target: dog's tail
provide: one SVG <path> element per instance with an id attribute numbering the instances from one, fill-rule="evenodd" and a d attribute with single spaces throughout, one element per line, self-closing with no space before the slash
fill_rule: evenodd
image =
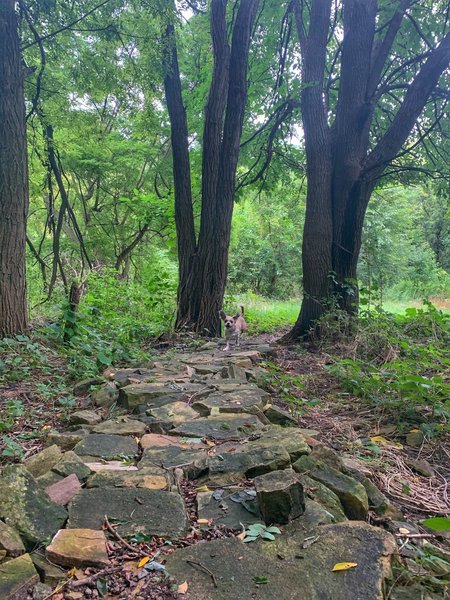
<path id="1" fill-rule="evenodd" d="M 243 317 L 245 313 L 244 309 L 244 306 L 242 305 L 240 305 L 241 313 L 241 314 Z"/>

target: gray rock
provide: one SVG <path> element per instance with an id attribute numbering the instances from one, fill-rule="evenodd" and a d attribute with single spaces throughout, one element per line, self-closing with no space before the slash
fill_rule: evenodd
<path id="1" fill-rule="evenodd" d="M 343 507 L 337 495 L 325 485 L 305 475 L 299 475 L 299 478 L 303 486 L 305 495 L 313 501 L 314 501 L 324 508 L 333 518 L 331 522 L 337 523 L 346 520 L 346 518 Z"/>
<path id="2" fill-rule="evenodd" d="M 195 401 L 191 406 L 202 416 L 207 416 L 213 413 L 238 413 L 249 412 L 254 406 L 261 410 L 265 407 L 268 397 L 267 393 L 257 388 L 253 388 L 247 389 L 244 387 L 229 393 L 214 392 L 205 398 Z"/>
<path id="3" fill-rule="evenodd" d="M 275 447 L 255 447 L 248 444 L 240 451 L 232 453 L 226 451 L 208 458 L 207 463 L 209 471 L 208 476 L 208 480 L 219 485 L 228 485 L 239 482 L 243 479 L 250 479 L 271 471 L 276 471 L 288 467 L 290 464 L 289 454 L 283 448 Z"/>
<path id="4" fill-rule="evenodd" d="M 208 418 L 201 418 L 191 421 L 185 423 L 172 430 L 172 434 L 193 437 L 200 437 L 211 438 L 217 440 L 238 440 L 247 437 L 253 433 L 261 430 L 263 426 L 257 417 L 253 415 L 236 415 L 231 414 L 224 416 L 212 416 Z"/>
<path id="5" fill-rule="evenodd" d="M 236 487 L 230 487 L 222 490 L 217 489 L 213 492 L 197 492 L 198 518 L 211 520 L 217 525 L 222 525 L 228 528 L 236 530 L 241 530 L 242 526 L 247 527 L 254 523 L 260 522 L 259 512 L 256 500 L 256 492 L 252 489 Z"/>
<path id="6" fill-rule="evenodd" d="M 128 437 L 117 435 L 96 434 L 94 432 L 85 438 L 75 446 L 74 451 L 77 455 L 81 456 L 98 457 L 107 460 L 119 459 L 123 457 L 134 457 L 138 452 L 138 445 L 136 441 Z"/>
<path id="7" fill-rule="evenodd" d="M 154 380 L 155 376 L 155 371 L 151 369 L 141 368 L 127 368 L 125 369 L 120 369 L 109 373 L 109 378 L 111 378 L 121 387 L 132 384 L 131 383 L 130 379 L 136 382 L 136 380 L 140 381 L 144 383 Z"/>
<path id="8" fill-rule="evenodd" d="M 67 517 L 67 513 L 64 508 L 50 501 L 47 495 L 26 468 L 20 465 L 12 465 L 5 468 L 0 479 L 0 518 L 17 530 L 25 544 L 33 545 L 49 538 L 63 525 Z"/>
<path id="9" fill-rule="evenodd" d="M 42 581 L 46 584 L 52 585 L 56 585 L 62 580 L 66 579 L 66 570 L 64 570 L 55 565 L 48 562 L 44 555 L 34 551 L 31 555 L 31 558 L 36 569 Z"/>
<path id="10" fill-rule="evenodd" d="M 400 510 L 395 507 L 370 479 L 359 473 L 352 472 L 351 476 L 363 485 L 367 493 L 369 504 L 369 508 L 379 515 L 388 517 L 394 519 L 400 520 L 404 517 Z"/>
<path id="11" fill-rule="evenodd" d="M 309 454 L 311 450 L 304 437 L 299 430 L 295 428 L 289 429 L 288 433 L 284 428 L 278 426 L 273 426 L 268 430 L 263 432 L 258 440 L 250 442 L 250 446 L 261 447 L 282 447 L 289 453 L 292 462 L 303 456 Z"/>
<path id="12" fill-rule="evenodd" d="M 53 445 L 46 448 L 40 452 L 32 456 L 24 462 L 24 464 L 28 471 L 36 478 L 41 476 L 50 471 L 57 462 L 61 459 L 62 455 L 60 448 L 56 445 Z"/>
<path id="13" fill-rule="evenodd" d="M 132 419 L 125 417 L 119 417 L 115 419 L 105 421 L 95 426 L 92 431 L 95 433 L 99 433 L 111 435 L 116 435 L 135 436 L 139 437 L 145 433 L 147 425 L 139 420 Z"/>
<path id="14" fill-rule="evenodd" d="M 302 474 L 306 474 L 313 479 L 322 483 L 334 492 L 339 498 L 343 506 L 346 516 L 351 519 L 365 519 L 368 512 L 368 499 L 366 491 L 362 485 L 354 479 L 341 473 L 332 467 L 319 460 L 314 459 L 309 456 L 303 456 L 293 464 L 294 470 Z"/>
<path id="15" fill-rule="evenodd" d="M 411 459 L 406 461 L 407 465 L 420 475 L 424 477 L 430 478 L 434 476 L 435 474 L 434 470 L 431 466 L 429 462 L 423 459 Z"/>
<path id="16" fill-rule="evenodd" d="M 140 405 L 147 405 L 147 407 L 157 407 L 169 403 L 169 397 L 171 401 L 178 400 L 182 400 L 182 395 L 186 395 L 209 393 L 204 385 L 192 383 L 185 383 L 182 385 L 173 385 L 168 382 L 161 382 L 157 382 L 144 384 L 130 385 L 121 388 L 119 394 L 119 404 L 123 406 L 131 411 L 135 411 Z M 162 399 L 166 396 L 166 400 Z"/>
<path id="17" fill-rule="evenodd" d="M 76 453 L 72 451 L 69 451 L 64 454 L 59 462 L 55 464 L 52 470 L 55 473 L 63 477 L 66 477 L 73 474 L 81 481 L 85 481 L 91 473 L 91 469 L 83 463 L 83 462 Z"/>
<path id="18" fill-rule="evenodd" d="M 300 482 L 296 473 L 291 469 L 287 469 L 282 471 L 275 471 L 256 477 L 254 483 L 256 490 L 259 509 L 266 524 L 285 524 L 300 516 L 305 511 L 305 503 L 303 491 L 303 487 Z"/>
<path id="19" fill-rule="evenodd" d="M 99 389 L 96 390 L 91 393 L 91 399 L 94 405 L 100 407 L 104 408 L 108 408 L 118 401 L 119 395 L 119 391 L 114 383 L 111 382 L 106 384 Z"/>
<path id="20" fill-rule="evenodd" d="M 39 582 L 34 586 L 33 591 L 33 597 L 32 595 L 33 600 L 46 600 L 52 596 L 52 588 L 49 584 Z"/>
<path id="21" fill-rule="evenodd" d="M 67 505 L 81 489 L 81 485 L 76 475 L 72 474 L 58 482 L 48 486 L 45 490 L 51 501 L 62 506 Z"/>
<path id="22" fill-rule="evenodd" d="M 6 552 L 6 556 L 14 558 L 19 556 L 25 552 L 25 548 L 22 541 L 20 536 L 16 530 L 6 524 L 2 521 L 0 521 L 0 549 Z"/>
<path id="23" fill-rule="evenodd" d="M 157 419 L 161 422 L 169 423 L 171 428 L 175 427 L 187 421 L 193 420 L 198 417 L 198 413 L 185 402 L 175 402 L 156 408 L 152 408 L 147 410 L 148 415 Z"/>
<path id="24" fill-rule="evenodd" d="M 72 413 L 69 417 L 69 425 L 87 425 L 92 426 L 97 424 L 101 422 L 102 418 L 98 413 L 92 410 L 82 410 Z"/>
<path id="25" fill-rule="evenodd" d="M 162 467 L 166 469 L 182 468 L 184 475 L 188 479 L 196 479 L 205 472 L 207 468 L 206 463 L 207 456 L 206 451 L 190 450 L 177 446 L 155 446 L 153 447 L 146 447 L 143 452 L 142 457 L 138 464 L 139 470 L 155 467 Z"/>
<path id="26" fill-rule="evenodd" d="M 76 431 L 70 432 L 66 432 L 50 431 L 47 435 L 45 446 L 50 446 L 54 444 L 58 446 L 63 451 L 72 450 L 78 442 L 79 442 L 90 433 L 86 430 L 81 429 Z"/>
<path id="27" fill-rule="evenodd" d="M 88 378 L 80 381 L 75 384 L 73 388 L 73 393 L 76 395 L 82 395 L 88 393 L 91 387 L 104 383 L 104 379 L 99 377 L 91 377 L 93 378 Z"/>
<path id="28" fill-rule="evenodd" d="M 110 488 L 97 488 L 82 490 L 69 505 L 69 515 L 68 528 L 101 529 L 105 515 L 119 523 L 117 530 L 122 536 L 128 536 L 141 532 L 151 536 L 159 536 L 171 539 L 182 537 L 186 531 L 187 524 L 184 504 L 179 494 L 166 491 L 143 489 L 118 489 Z"/>
<path id="29" fill-rule="evenodd" d="M 163 490 L 169 488 L 172 482 L 169 472 L 164 469 L 156 467 L 143 468 L 138 471 L 123 472 L 111 471 L 101 471 L 91 476 L 86 483 L 87 488 L 105 487 L 126 488 L 141 488 Z"/>
<path id="30" fill-rule="evenodd" d="M 303 531 L 314 529 L 321 525 L 332 524 L 336 522 L 336 520 L 333 515 L 317 502 L 306 497 L 305 502 L 305 509 L 304 513 L 289 524 L 284 527 L 289 534 L 296 531 Z"/>
<path id="31" fill-rule="evenodd" d="M 412 431 L 408 433 L 406 437 L 406 441 L 407 445 L 414 447 L 421 447 L 424 442 L 424 434 L 419 430 L 415 430 L 417 431 Z"/>
<path id="32" fill-rule="evenodd" d="M 265 415 L 271 423 L 286 427 L 293 426 L 297 426 L 297 420 L 287 411 L 275 405 L 272 405 L 263 411 Z"/>
<path id="33" fill-rule="evenodd" d="M 339 471 L 343 471 L 344 467 L 343 461 L 339 455 L 332 449 L 322 444 L 320 444 L 313 447 L 311 453 L 311 458 L 321 461 L 331 467 Z"/>
<path id="34" fill-rule="evenodd" d="M 31 559 L 29 554 L 25 554 L 2 564 L 0 568 L 0 598 L 3 600 L 27 600 L 28 596 L 28 590 L 39 581 L 39 577 Z"/>

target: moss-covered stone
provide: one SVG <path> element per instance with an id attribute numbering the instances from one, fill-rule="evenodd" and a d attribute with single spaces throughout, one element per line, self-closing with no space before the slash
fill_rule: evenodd
<path id="1" fill-rule="evenodd" d="M 50 471 L 57 462 L 61 459 L 62 455 L 60 448 L 56 445 L 52 445 L 27 459 L 24 464 L 28 471 L 36 478 L 41 476 Z"/>
<path id="2" fill-rule="evenodd" d="M 39 577 L 31 559 L 29 554 L 25 554 L 19 557 L 2 564 L 0 568 L 0 598 L 3 600 L 27 600 L 28 596 L 28 590 L 39 581 Z"/>
<path id="3" fill-rule="evenodd" d="M 25 553 L 25 548 L 21 538 L 17 531 L 13 528 L 9 526 L 2 521 L 0 521 L 0 550 L 5 550 L 5 556 L 13 557 L 17 557 L 24 553 Z"/>
<path id="4" fill-rule="evenodd" d="M 303 487 L 298 478 L 297 474 L 291 469 L 287 469 L 280 471 L 275 471 L 256 477 L 254 483 L 257 494 L 258 506 L 263 519 L 266 524 L 286 524 L 303 514 L 305 507 L 305 503 L 303 491 Z"/>
<path id="5" fill-rule="evenodd" d="M 133 438 L 117 435 L 110 435 L 93 433 L 86 437 L 74 447 L 74 451 L 77 455 L 82 456 L 96 457 L 108 460 L 120 459 L 124 456 L 134 457 L 138 452 L 138 444 Z"/>
<path id="6" fill-rule="evenodd" d="M 78 455 L 74 451 L 69 451 L 64 454 L 59 462 L 53 467 L 52 471 L 61 476 L 66 477 L 73 474 L 81 481 L 85 481 L 91 473 L 91 471 L 89 467 L 85 465 Z"/>

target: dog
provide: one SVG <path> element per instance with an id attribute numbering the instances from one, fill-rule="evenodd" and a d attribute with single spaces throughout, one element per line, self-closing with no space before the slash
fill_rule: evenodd
<path id="1" fill-rule="evenodd" d="M 223 351 L 230 351 L 230 341 L 234 338 L 236 341 L 236 346 L 239 347 L 240 345 L 240 340 L 242 333 L 248 330 L 247 324 L 244 318 L 244 306 L 240 306 L 241 311 L 233 316 L 228 316 L 223 310 L 219 311 L 220 318 L 224 321 L 225 329 L 225 333 L 226 345 Z"/>

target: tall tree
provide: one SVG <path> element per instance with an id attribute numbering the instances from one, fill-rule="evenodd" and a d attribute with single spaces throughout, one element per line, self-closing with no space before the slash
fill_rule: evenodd
<path id="1" fill-rule="evenodd" d="M 26 287 L 25 272 L 26 222 L 28 206 L 28 176 L 24 94 L 18 31 L 18 20 L 15 8 L 16 0 L 2 0 L 0 7 L 0 337 L 17 334 L 25 329 L 27 325 Z"/>
<path id="2" fill-rule="evenodd" d="M 302 60 L 302 80 L 301 105 L 306 148 L 308 189 L 302 253 L 304 294 L 300 315 L 292 331 L 285 338 L 286 342 L 298 339 L 308 333 L 315 322 L 337 301 L 341 308 L 351 313 L 357 309 L 356 271 L 365 212 L 376 183 L 394 161 L 409 151 L 404 147 L 429 100 L 433 99 L 433 111 L 418 127 L 410 147 L 419 144 L 442 119 L 449 92 L 435 93 L 440 79 L 450 62 L 450 36 L 444 3 L 438 8 L 435 3 L 400 0 L 393 3 L 374 0 L 314 0 L 310 3 L 302 0 L 294 0 L 293 6 Z"/>
<path id="3" fill-rule="evenodd" d="M 173 168 L 175 194 L 175 214 L 178 242 L 179 270 L 178 307 L 176 323 L 178 327 L 188 327 L 213 336 L 220 334 L 219 311 L 222 305 L 226 284 L 232 213 L 235 194 L 235 181 L 247 94 L 247 72 L 249 51 L 259 0 L 247 0 L 234 4 L 231 40 L 231 45 L 228 40 L 227 8 L 228 0 L 212 0 L 210 7 L 210 23 L 214 62 L 208 99 L 205 107 L 202 157 L 201 215 L 198 238 L 195 231 L 190 174 L 188 128 L 183 100 L 173 23 L 169 24 L 166 31 L 166 73 L 164 82 L 166 98 L 172 129 Z"/>

